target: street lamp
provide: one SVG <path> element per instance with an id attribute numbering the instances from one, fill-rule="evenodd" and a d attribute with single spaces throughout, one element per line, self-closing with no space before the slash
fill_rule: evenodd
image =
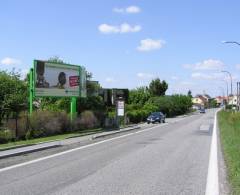
<path id="1" fill-rule="evenodd" d="M 229 44 L 235 44 L 239 46 L 240 46 L 240 43 L 236 41 L 222 41 L 222 43 Z M 233 95 L 232 90 L 232 78 L 231 74 L 227 71 L 224 71 L 225 72 L 226 72 L 230 75 L 231 79 L 231 95 Z M 233 97 L 232 99 L 232 107 L 233 105 Z M 223 71 L 222 71 L 222 72 L 223 72 Z"/>
<path id="2" fill-rule="evenodd" d="M 230 72 L 225 70 L 220 72 L 225 72 L 226 73 L 230 76 L 231 82 L 231 95 L 233 95 L 232 90 L 232 76 Z"/>
<path id="3" fill-rule="evenodd" d="M 227 91 L 227 100 L 229 103 L 229 98 L 228 95 L 229 97 L 228 90 L 228 82 L 225 80 L 221 80 L 226 83 Z"/>
<path id="4" fill-rule="evenodd" d="M 235 44 L 239 46 L 240 46 L 240 43 L 236 41 L 222 41 L 222 43 L 229 44 Z"/>

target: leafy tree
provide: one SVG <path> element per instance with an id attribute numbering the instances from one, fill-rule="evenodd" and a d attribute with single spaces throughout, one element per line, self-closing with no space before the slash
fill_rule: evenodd
<path id="1" fill-rule="evenodd" d="M 149 85 L 149 91 L 152 97 L 153 96 L 164 96 L 167 89 L 168 89 L 168 85 L 165 80 L 161 81 L 158 77 L 157 79 L 152 80 L 150 84 Z"/>
<path id="2" fill-rule="evenodd" d="M 192 97 L 192 93 L 190 89 L 187 94 L 191 99 Z"/>
<path id="3" fill-rule="evenodd" d="M 66 63 L 58 56 L 52 56 L 54 57 L 50 57 L 48 60 L 48 62 L 57 63 L 62 64 Z"/>
<path id="4" fill-rule="evenodd" d="M 131 90 L 130 89 L 129 96 L 129 104 L 137 104 L 141 106 L 142 106 L 147 102 L 150 97 L 150 94 L 147 88 L 148 87 L 139 87 L 139 88 Z"/>
<path id="5" fill-rule="evenodd" d="M 13 70 L 12 72 L 0 71 L 0 125 L 4 116 L 9 114 L 12 112 L 16 114 L 16 117 L 18 114 L 21 110 L 26 108 L 27 104 L 27 94 L 28 96 L 27 84 L 26 82 L 20 79 L 20 74 L 16 72 Z"/>
<path id="6" fill-rule="evenodd" d="M 217 106 L 217 101 L 214 99 L 210 99 L 209 103 L 209 107 L 212 108 L 216 108 Z"/>

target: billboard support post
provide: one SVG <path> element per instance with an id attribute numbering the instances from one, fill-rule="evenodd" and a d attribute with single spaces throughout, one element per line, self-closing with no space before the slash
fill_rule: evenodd
<path id="1" fill-rule="evenodd" d="M 76 107 L 76 103 L 77 101 L 76 97 L 71 97 L 71 101 L 70 114 L 71 120 L 72 122 L 75 117 L 76 115 L 76 109 L 77 111 Z"/>
<path id="2" fill-rule="evenodd" d="M 30 117 L 32 115 L 33 109 L 33 90 L 34 92 L 33 85 L 33 68 L 30 69 L 29 82 L 29 111 Z"/>

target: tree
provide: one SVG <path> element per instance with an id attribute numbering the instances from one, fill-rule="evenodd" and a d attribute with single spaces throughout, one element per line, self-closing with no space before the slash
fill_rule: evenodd
<path id="1" fill-rule="evenodd" d="M 137 104 L 141 106 L 142 106 L 147 102 L 150 97 L 150 94 L 147 88 L 148 87 L 139 87 L 139 88 L 131 90 L 130 89 L 129 96 L 129 104 Z"/>
<path id="2" fill-rule="evenodd" d="M 52 56 L 54 57 L 50 57 L 48 60 L 48 62 L 57 63 L 62 64 L 66 63 L 58 56 Z"/>
<path id="3" fill-rule="evenodd" d="M 20 75 L 17 71 L 16 73 L 14 70 L 12 72 L 0 71 L 0 125 L 2 121 L 2 120 L 5 115 L 9 115 L 12 112 L 16 114 L 16 121 L 17 119 L 18 113 L 23 109 L 25 109 L 27 105 L 27 94 L 28 96 L 27 84 L 26 82 L 20 79 Z"/>
<path id="4" fill-rule="evenodd" d="M 188 96 L 188 97 L 192 98 L 192 93 L 190 89 L 187 94 Z"/>
<path id="5" fill-rule="evenodd" d="M 212 108 L 216 108 L 217 106 L 218 105 L 216 100 L 214 99 L 210 99 L 209 102 L 209 107 Z"/>
<path id="6" fill-rule="evenodd" d="M 155 79 L 153 79 L 149 85 L 149 91 L 152 97 L 153 96 L 164 96 L 167 89 L 168 89 L 168 85 L 164 79 L 161 83 L 161 80 L 158 78 Z"/>

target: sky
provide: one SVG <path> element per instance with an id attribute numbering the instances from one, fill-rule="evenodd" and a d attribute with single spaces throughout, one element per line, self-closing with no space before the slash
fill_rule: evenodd
<path id="1" fill-rule="evenodd" d="M 127 88 L 131 89 L 148 85 L 151 80 L 155 78 L 165 79 L 170 86 L 166 94 L 186 93 L 190 89 L 193 95 L 204 93 L 214 96 L 226 94 L 227 83 L 230 91 L 230 77 L 221 71 L 226 70 L 231 73 L 233 81 L 233 92 L 236 93 L 236 83 L 239 79 L 240 67 L 240 46 L 233 44 L 227 44 L 222 41 L 240 41 L 240 29 L 239 25 L 240 17 L 240 1 L 236 0 L 174 0 L 68 0 L 6 0 L 0 2 L 0 70 L 18 70 L 24 75 L 33 65 L 33 59 L 46 60 L 53 56 L 58 56 L 66 63 L 85 66 L 93 75 L 93 80 L 98 80 L 103 88 Z"/>

